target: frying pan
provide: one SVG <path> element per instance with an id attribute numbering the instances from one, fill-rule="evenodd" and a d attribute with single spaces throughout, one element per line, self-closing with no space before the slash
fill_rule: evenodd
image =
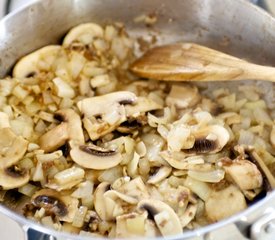
<path id="1" fill-rule="evenodd" d="M 158 40 L 158 44 L 180 41 L 196 42 L 260 64 L 275 65 L 275 19 L 262 10 L 245 0 L 130 0 L 57 0 L 37 0 L 32 4 L 10 14 L 0 22 L 0 76 L 2 77 L 8 74 L 16 60 L 26 54 L 45 45 L 59 42 L 67 31 L 75 25 L 86 22 L 93 22 L 104 24 L 116 21 L 123 22 L 132 37 L 156 35 Z M 271 221 L 275 221 L 275 192 L 273 192 L 244 211 L 220 222 L 196 230 L 185 232 L 179 236 L 175 236 L 167 239 L 221 239 L 221 236 L 227 236 L 229 230 L 231 238 L 248 237 L 252 239 L 271 239 L 274 234 Z M 80 239 L 78 236 L 52 230 L 26 219 L 17 213 L 11 202 L 7 201 L 5 205 L 0 205 L 0 212 L 17 222 L 22 228 L 26 239 L 63 239 Z M 142 23 L 136 23 L 133 19 L 142 14 L 154 14 L 158 20 L 152 27 L 147 27 Z M 81 239 L 87 239 L 82 235 Z"/>

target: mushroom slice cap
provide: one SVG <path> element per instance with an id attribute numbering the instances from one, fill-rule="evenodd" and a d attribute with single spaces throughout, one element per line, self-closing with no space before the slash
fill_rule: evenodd
<path id="1" fill-rule="evenodd" d="M 17 170 L 15 166 L 10 167 L 5 169 L 0 169 L 0 186 L 5 190 L 17 188 L 27 184 L 30 178 L 28 171 L 24 170 Z"/>
<path id="2" fill-rule="evenodd" d="M 109 122 L 101 121 L 100 119 L 99 123 L 93 116 L 93 119 L 90 119 L 86 117 L 83 118 L 83 124 L 91 140 L 94 141 L 107 134 L 112 132 L 113 131 L 118 127 L 120 123 L 124 121 L 124 114 L 120 114 L 120 113 L 114 110 L 113 112 L 114 113 L 113 117 L 108 118 L 111 119 L 112 119 L 112 124 L 107 123 Z M 112 113 L 110 114 L 111 116 L 112 114 Z"/>
<path id="3" fill-rule="evenodd" d="M 91 169 L 101 170 L 111 168 L 117 165 L 122 161 L 122 157 L 120 153 L 114 150 L 110 150 L 103 148 L 91 144 L 89 145 L 85 145 L 73 146 L 73 147 L 70 152 L 70 157 L 71 155 L 72 160 L 82 167 L 86 168 Z"/>
<path id="4" fill-rule="evenodd" d="M 54 213 L 59 219 L 59 220 L 67 222 L 72 222 L 76 212 L 77 212 L 78 206 L 78 201 L 77 199 L 70 196 L 63 196 L 58 192 L 54 190 L 50 189 L 43 189 L 38 191 L 33 195 L 31 200 L 33 204 L 34 205 L 38 207 L 43 208 L 50 213 Z"/>
<path id="5" fill-rule="evenodd" d="M 77 105 L 81 113 L 82 113 L 87 117 L 96 116 L 107 113 L 111 110 L 110 108 L 115 106 L 116 107 L 120 105 L 130 104 L 134 104 L 136 102 L 137 98 L 135 94 L 131 92 L 127 91 L 119 91 L 115 92 L 99 96 L 88 98 L 86 98 L 78 102 Z"/>
<path id="6" fill-rule="evenodd" d="M 12 165 L 17 163 L 24 155 L 27 149 L 28 145 L 28 141 L 25 140 L 22 136 L 18 136 L 14 134 L 11 128 L 3 128 L 1 129 L 0 130 L 0 169 L 4 169 Z"/>
<path id="7" fill-rule="evenodd" d="M 126 91 L 119 91 L 99 96 L 84 99 L 78 102 L 77 105 L 81 113 L 84 115 L 83 122 L 85 128 L 88 133 L 91 140 L 96 140 L 101 137 L 111 132 L 117 128 L 122 122 L 126 121 L 125 104 L 131 104 L 135 103 L 136 99 L 136 94 Z"/>
<path id="8" fill-rule="evenodd" d="M 215 153 L 220 151 L 226 145 L 230 138 L 230 136 L 227 130 L 223 126 L 217 125 L 211 125 L 195 132 L 194 134 L 195 138 L 195 142 L 192 148 L 185 150 L 189 153 Z"/>
<path id="9" fill-rule="evenodd" d="M 137 206 L 138 211 L 139 210 L 144 210 L 148 212 L 149 216 L 151 216 L 154 220 L 159 230 L 163 236 L 175 235 L 180 234 L 183 232 L 179 218 L 172 208 L 170 206 L 163 202 L 159 200 L 153 199 L 146 199 L 140 201 Z"/>
<path id="10" fill-rule="evenodd" d="M 68 129 L 68 124 L 66 123 L 59 124 L 59 125 L 47 132 L 39 138 L 39 144 L 41 148 L 42 149 L 46 152 L 50 152 L 54 151 L 64 145 L 69 138 Z"/>
<path id="11" fill-rule="evenodd" d="M 18 78 L 25 78 L 29 76 L 37 74 L 40 71 L 38 63 L 42 60 L 46 61 L 50 65 L 54 60 L 61 48 L 61 46 L 57 45 L 49 45 L 27 55 L 20 59 L 16 64 L 13 70 L 13 77 Z"/>
<path id="12" fill-rule="evenodd" d="M 92 43 L 93 39 L 96 37 L 103 37 L 104 32 L 103 31 L 102 27 L 94 23 L 83 23 L 85 24 L 81 24 L 73 28 L 68 32 L 63 41 L 63 46 L 67 47 L 68 46 L 72 43 L 75 42 L 80 42 L 84 44 L 88 44 Z"/>
<path id="13" fill-rule="evenodd" d="M 57 111 L 55 114 L 55 118 L 57 118 L 61 120 L 63 122 L 67 122 L 68 124 L 68 131 L 69 139 L 70 139 L 79 144 L 83 144 L 85 143 L 84 136 L 83 132 L 81 119 L 80 117 L 74 110 L 70 109 L 64 109 Z"/>
<path id="14" fill-rule="evenodd" d="M 230 185 L 230 186 L 226 188 L 219 191 L 215 191 L 213 190 L 210 194 L 209 198 L 205 201 L 205 209 L 207 218 L 211 221 L 214 222 L 218 221 L 231 216 L 243 210 L 247 207 L 246 204 L 245 198 L 241 191 L 235 186 L 234 185 Z"/>

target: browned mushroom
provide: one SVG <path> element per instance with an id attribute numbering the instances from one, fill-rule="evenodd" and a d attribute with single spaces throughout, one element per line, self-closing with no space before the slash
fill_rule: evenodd
<path id="1" fill-rule="evenodd" d="M 195 141 L 193 147 L 189 149 L 184 150 L 189 153 L 198 153 L 196 154 L 205 153 L 214 153 L 218 152 L 226 145 L 229 140 L 229 134 L 227 130 L 223 127 L 219 125 L 211 125 L 195 132 L 194 134 L 195 138 Z"/>
<path id="2" fill-rule="evenodd" d="M 58 192 L 54 190 L 48 189 L 42 189 L 37 192 L 33 195 L 31 200 L 33 205 L 40 208 L 44 208 L 48 214 L 53 214 L 59 218 L 59 220 L 67 222 L 72 222 L 76 212 L 77 212 L 78 203 L 78 199 L 68 196 L 63 196 Z"/>
<path id="3" fill-rule="evenodd" d="M 247 207 L 246 202 L 244 196 L 240 190 L 235 186 L 231 185 L 219 191 L 217 191 L 213 190 L 210 194 L 209 198 L 206 200 L 205 205 L 206 216 L 210 221 L 215 222 L 220 220 L 231 216 L 243 210 Z"/>
<path id="4" fill-rule="evenodd" d="M 85 128 L 88 133 L 91 140 L 96 140 L 101 137 L 111 132 L 117 128 L 122 122 L 126 121 L 126 114 L 125 105 L 130 104 L 134 104 L 137 98 L 135 94 L 131 92 L 122 91 L 115 92 L 103 95 L 84 99 L 78 102 L 77 105 L 81 113 L 84 115 L 83 122 Z"/>
<path id="5" fill-rule="evenodd" d="M 181 224 L 179 218 L 171 207 L 165 203 L 159 200 L 153 199 L 144 199 L 138 203 L 137 208 L 139 210 L 144 210 L 148 212 L 149 217 L 153 218 L 158 228 L 162 235 L 163 236 L 176 235 L 182 233 L 182 229 Z"/>
<path id="6" fill-rule="evenodd" d="M 55 59 L 56 55 L 57 55 L 61 48 L 61 46 L 57 45 L 50 45 L 45 47 L 44 47 L 34 52 L 27 55 L 18 61 L 13 70 L 13 76 L 17 78 L 23 78 L 35 75 L 36 74 L 41 71 L 38 62 L 43 59 L 48 59 L 48 61 L 52 63 Z"/>

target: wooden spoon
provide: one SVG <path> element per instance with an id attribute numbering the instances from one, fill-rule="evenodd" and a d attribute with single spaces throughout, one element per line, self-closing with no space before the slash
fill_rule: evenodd
<path id="1" fill-rule="evenodd" d="M 166 45 L 154 48 L 145 53 L 142 57 L 135 61 L 131 67 L 131 69 L 137 76 L 159 80 L 176 81 L 207 81 L 238 80 L 252 79 L 255 80 L 265 80 L 275 82 L 275 68 L 250 63 L 246 61 L 206 47 L 192 43 L 175 43 L 177 44 Z"/>

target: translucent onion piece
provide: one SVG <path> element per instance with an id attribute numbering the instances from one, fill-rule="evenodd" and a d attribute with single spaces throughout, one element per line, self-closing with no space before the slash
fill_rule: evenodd
<path id="1" fill-rule="evenodd" d="M 189 170 L 187 174 L 194 179 L 204 182 L 216 183 L 221 181 L 224 177 L 225 171 L 220 169 L 216 170 L 215 170 L 207 172 L 199 171 Z"/>

